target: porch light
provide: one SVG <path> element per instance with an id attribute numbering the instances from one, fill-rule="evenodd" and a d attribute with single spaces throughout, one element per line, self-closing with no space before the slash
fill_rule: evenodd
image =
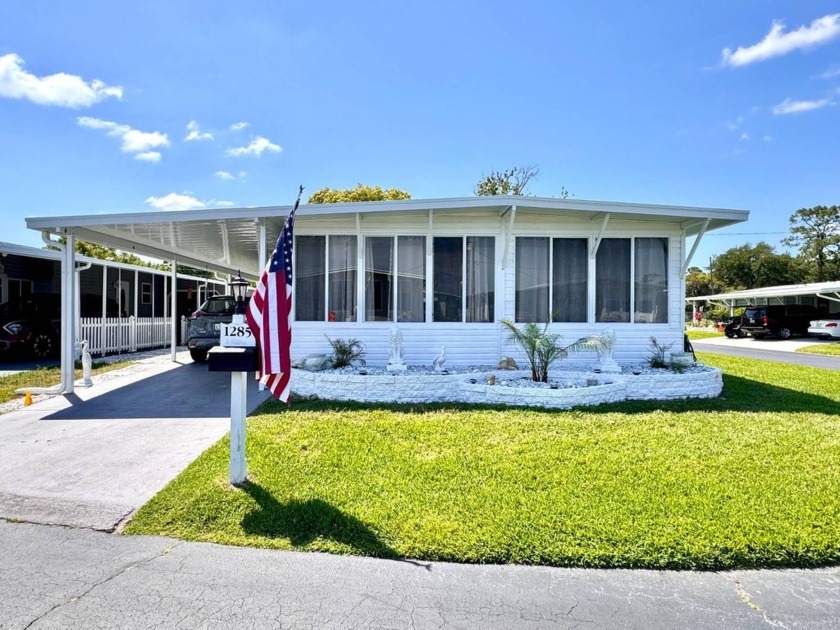
<path id="1" fill-rule="evenodd" d="M 241 277 L 241 271 L 238 271 L 238 276 L 230 280 L 229 285 L 236 302 L 234 314 L 241 315 L 245 315 L 244 301 L 248 284 L 248 283 L 245 279 Z"/>

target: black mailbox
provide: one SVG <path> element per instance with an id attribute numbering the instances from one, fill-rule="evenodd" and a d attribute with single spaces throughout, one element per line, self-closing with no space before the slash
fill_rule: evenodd
<path id="1" fill-rule="evenodd" d="M 250 372 L 255 372 L 258 367 L 258 355 L 255 347 L 227 347 L 217 346 L 210 349 L 208 353 L 208 361 L 209 371 L 216 371 L 231 372 L 235 371 Z"/>

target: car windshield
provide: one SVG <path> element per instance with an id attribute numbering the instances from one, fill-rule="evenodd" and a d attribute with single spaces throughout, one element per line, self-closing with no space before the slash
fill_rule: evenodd
<path id="1" fill-rule="evenodd" d="M 204 304 L 201 305 L 200 310 L 206 313 L 213 314 L 232 313 L 235 306 L 235 301 L 233 297 L 216 297 L 208 299 Z"/>

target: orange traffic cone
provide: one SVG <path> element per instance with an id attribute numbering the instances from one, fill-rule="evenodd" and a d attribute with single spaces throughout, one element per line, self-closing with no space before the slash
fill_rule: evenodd
<path id="1" fill-rule="evenodd" d="M 28 406 L 32 404 L 32 396 L 31 392 L 27 390 L 25 393 L 24 402 L 24 406 Z"/>

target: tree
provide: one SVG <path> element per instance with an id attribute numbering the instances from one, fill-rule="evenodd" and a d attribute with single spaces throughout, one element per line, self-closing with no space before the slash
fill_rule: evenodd
<path id="1" fill-rule="evenodd" d="M 524 195 L 526 187 L 530 181 L 537 178 L 539 171 L 537 167 L 529 165 L 508 169 L 503 172 L 493 171 L 478 182 L 474 189 L 474 195 L 479 196 L 510 195 Z"/>
<path id="2" fill-rule="evenodd" d="M 393 188 L 385 190 L 378 186 L 368 186 L 358 183 L 354 189 L 332 189 L 325 187 L 313 193 L 308 200 L 310 204 L 356 202 L 380 201 L 387 200 L 403 200 L 412 198 L 410 194 L 399 189 Z"/>
<path id="3" fill-rule="evenodd" d="M 791 226 L 790 231 L 791 235 L 782 241 L 785 245 L 798 248 L 800 258 L 816 267 L 813 277 L 817 282 L 840 278 L 840 206 L 820 206 L 798 209 L 789 219 Z"/>
<path id="4" fill-rule="evenodd" d="M 709 274 L 705 272 L 699 267 L 690 267 L 685 277 L 686 297 L 697 297 L 712 294 L 712 289 L 711 278 Z"/>
<path id="5" fill-rule="evenodd" d="M 711 261 L 711 270 L 713 271 L 714 287 L 715 292 L 750 289 L 771 286 L 801 283 L 806 281 L 808 274 L 806 265 L 800 260 L 786 253 L 777 254 L 774 247 L 764 242 L 760 242 L 755 245 L 748 244 L 731 248 Z"/>

